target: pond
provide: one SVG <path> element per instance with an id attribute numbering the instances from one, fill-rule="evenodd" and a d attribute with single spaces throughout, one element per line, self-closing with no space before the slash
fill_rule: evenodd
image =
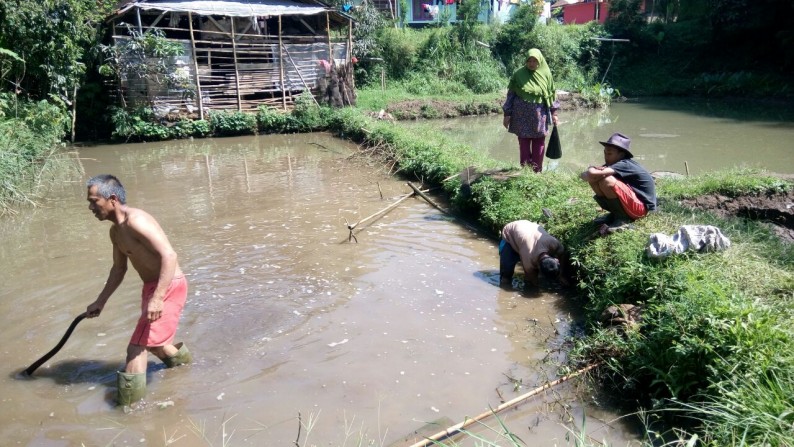
<path id="1" fill-rule="evenodd" d="M 377 214 L 411 190 L 404 181 L 387 176 L 386 169 L 357 154 L 353 144 L 319 133 L 87 147 L 78 151 L 85 173 L 57 186 L 41 206 L 0 221 L 4 241 L 0 249 L 0 313 L 3 327 L 0 360 L 6 367 L 0 411 L 0 437 L 5 445 L 56 446 L 99 445 L 358 445 L 395 445 L 427 422 L 443 419 L 430 433 L 483 412 L 558 377 L 558 366 L 565 360 L 566 340 L 575 329 L 576 310 L 554 289 L 538 293 L 523 292 L 519 281 L 511 291 L 499 288 L 496 240 L 474 233 L 416 197 L 405 201 L 387 213 Z M 176 250 L 189 282 L 188 302 L 176 337 L 193 351 L 194 364 L 167 370 L 150 355 L 147 398 L 141 407 L 128 414 L 114 407 L 116 371 L 123 365 L 126 346 L 139 311 L 140 282 L 132 269 L 99 318 L 81 321 L 63 349 L 26 381 L 16 374 L 54 347 L 72 320 L 99 294 L 112 262 L 108 222 L 98 222 L 87 209 L 85 179 L 100 173 L 114 173 L 125 183 L 129 205 L 145 209 L 157 218 Z M 634 429 L 574 380 L 499 414 L 509 428 L 530 445 L 573 445 L 565 439 L 570 430 L 580 434 L 584 414 L 588 436 L 620 446 L 637 441 Z M 376 214 L 357 228 L 351 241 L 347 225 Z M 480 425 L 475 430 L 494 435 Z"/>
<path id="2" fill-rule="evenodd" d="M 637 160 L 650 171 L 667 171 L 694 175 L 716 170 L 737 167 L 758 168 L 781 174 L 794 174 L 794 108 L 791 104 L 750 102 L 739 100 L 710 101 L 696 98 L 647 98 L 639 100 L 613 103 L 608 109 L 598 110 L 560 111 L 558 128 L 564 155 L 560 160 L 545 160 L 544 169 L 562 169 L 580 172 L 590 165 L 603 163 L 603 148 L 597 141 L 605 141 L 613 132 L 620 132 L 632 138 L 631 146 Z M 502 127 L 502 117 L 498 116 L 468 117 L 439 121 L 400 122 L 396 125 L 422 127 L 434 132 L 439 132 L 484 151 L 497 160 L 518 163 L 518 145 L 515 137 Z"/>

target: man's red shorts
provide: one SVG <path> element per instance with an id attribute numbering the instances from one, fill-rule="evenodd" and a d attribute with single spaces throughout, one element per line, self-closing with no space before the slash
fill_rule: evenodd
<path id="1" fill-rule="evenodd" d="M 647 212 L 646 208 L 643 202 L 639 200 L 634 191 L 630 186 L 616 179 L 616 185 L 614 190 L 617 195 L 626 214 L 633 220 L 635 220 L 645 216 Z"/>
<path id="2" fill-rule="evenodd" d="M 187 296 L 187 282 L 184 276 L 174 277 L 165 295 L 161 317 L 155 321 L 150 323 L 147 316 L 148 310 L 148 304 L 157 286 L 157 281 L 143 284 L 142 294 L 141 314 L 130 342 L 135 345 L 150 347 L 162 346 L 173 343 L 178 324 Z"/>

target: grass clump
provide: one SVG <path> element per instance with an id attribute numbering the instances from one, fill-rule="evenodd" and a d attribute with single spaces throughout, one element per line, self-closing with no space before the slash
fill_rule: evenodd
<path id="1" fill-rule="evenodd" d="M 0 94 L 0 184 L 0 215 L 14 212 L 14 208 L 21 204 L 34 204 L 43 178 L 56 171 L 50 168 L 58 165 L 59 155 L 63 145 L 61 141 L 65 134 L 66 116 L 58 107 L 43 101 L 26 101 L 9 94 Z"/>
<path id="2" fill-rule="evenodd" d="M 740 168 L 734 168 L 681 179 L 660 179 L 656 181 L 663 192 L 663 197 L 671 199 L 693 198 L 704 194 L 719 194 L 729 197 L 735 197 L 743 195 L 753 194 L 783 192 L 791 189 L 791 183 L 776 176 L 756 169 Z"/>

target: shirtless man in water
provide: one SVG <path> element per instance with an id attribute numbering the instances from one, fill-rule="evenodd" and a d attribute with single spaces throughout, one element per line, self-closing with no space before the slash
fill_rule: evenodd
<path id="1" fill-rule="evenodd" d="M 125 372 L 118 372 L 118 404 L 127 406 L 143 398 L 146 390 L 146 375 L 148 352 L 154 354 L 169 367 L 191 362 L 191 356 L 184 343 L 172 344 L 187 294 L 187 282 L 178 264 L 177 257 L 164 232 L 156 220 L 145 211 L 127 206 L 125 190 L 119 180 L 111 175 L 97 175 L 86 182 L 89 209 L 101 221 L 107 220 L 111 221 L 110 236 L 113 247 L 113 263 L 105 285 L 95 301 L 87 307 L 86 317 L 91 318 L 99 316 L 108 300 L 124 279 L 128 259 L 143 281 L 141 314 L 127 349 Z"/>

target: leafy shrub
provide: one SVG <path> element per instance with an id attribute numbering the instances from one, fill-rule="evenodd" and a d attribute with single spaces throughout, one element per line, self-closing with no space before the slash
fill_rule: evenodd
<path id="1" fill-rule="evenodd" d="M 365 85 L 378 79 L 380 75 L 377 59 L 382 58 L 382 48 L 377 39 L 380 30 L 388 24 L 385 19 L 372 2 L 365 2 L 351 12 L 357 23 L 353 30 L 354 44 L 352 53 L 360 61 L 356 66 L 355 75 L 357 85 Z"/>
<path id="2" fill-rule="evenodd" d="M 450 62 L 460 58 L 462 54 L 461 45 L 457 40 L 452 28 L 448 27 L 441 28 L 431 28 L 424 32 L 426 37 L 420 44 L 418 48 L 418 53 L 419 61 L 426 72 L 434 71 L 440 74 L 450 68 Z"/>
<path id="3" fill-rule="evenodd" d="M 455 68 L 456 78 L 460 79 L 463 85 L 474 93 L 478 94 L 496 92 L 506 87 L 505 75 L 501 66 L 497 65 L 497 62 L 489 58 L 484 58 L 471 61 L 463 61 L 457 64 Z"/>
<path id="4" fill-rule="evenodd" d="M 214 134 L 221 136 L 230 136 L 256 133 L 257 127 L 257 119 L 256 115 L 248 113 L 236 111 L 210 111 L 209 116 L 210 126 Z"/>
<path id="5" fill-rule="evenodd" d="M 257 112 L 257 122 L 259 130 L 264 133 L 282 133 L 293 127 L 288 122 L 293 118 L 288 114 L 284 113 L 265 105 L 260 105 Z"/>
<path id="6" fill-rule="evenodd" d="M 560 25 L 553 22 L 548 25 L 535 27 L 531 33 L 530 40 L 534 46 L 540 49 L 552 70 L 557 89 L 576 90 L 582 87 L 596 84 L 599 67 L 599 59 L 601 43 L 593 38 L 604 35 L 603 27 L 595 22 L 582 25 Z"/>
<path id="7" fill-rule="evenodd" d="M 445 80 L 438 77 L 438 76 L 421 73 L 411 73 L 407 78 L 400 83 L 403 89 L 411 94 L 425 96 L 441 96 L 448 95 L 453 96 L 468 93 L 466 86 L 458 80 Z"/>
<path id="8" fill-rule="evenodd" d="M 521 3 L 514 11 L 513 14 L 507 22 L 499 28 L 492 43 L 492 48 L 495 56 L 507 67 L 508 73 L 511 73 L 524 64 L 526 57 L 526 52 L 534 46 L 530 40 L 531 33 L 538 23 L 537 19 L 540 12 L 539 5 L 534 2 Z"/>
<path id="9" fill-rule="evenodd" d="M 412 29 L 383 28 L 378 35 L 378 40 L 379 44 L 382 49 L 382 54 L 388 75 L 391 79 L 400 79 L 413 70 L 417 58 L 418 48 L 421 38 L 421 34 Z"/>
<path id="10" fill-rule="evenodd" d="M 295 123 L 299 125 L 301 131 L 306 131 L 321 130 L 327 127 L 327 122 L 332 109 L 327 106 L 320 106 L 316 101 L 311 92 L 305 91 L 296 98 L 294 107 L 291 114 L 295 119 Z"/>
<path id="11" fill-rule="evenodd" d="M 208 137 L 211 133 L 210 123 L 205 120 L 199 120 L 181 119 L 170 128 L 171 137 L 174 138 L 201 137 Z"/>

